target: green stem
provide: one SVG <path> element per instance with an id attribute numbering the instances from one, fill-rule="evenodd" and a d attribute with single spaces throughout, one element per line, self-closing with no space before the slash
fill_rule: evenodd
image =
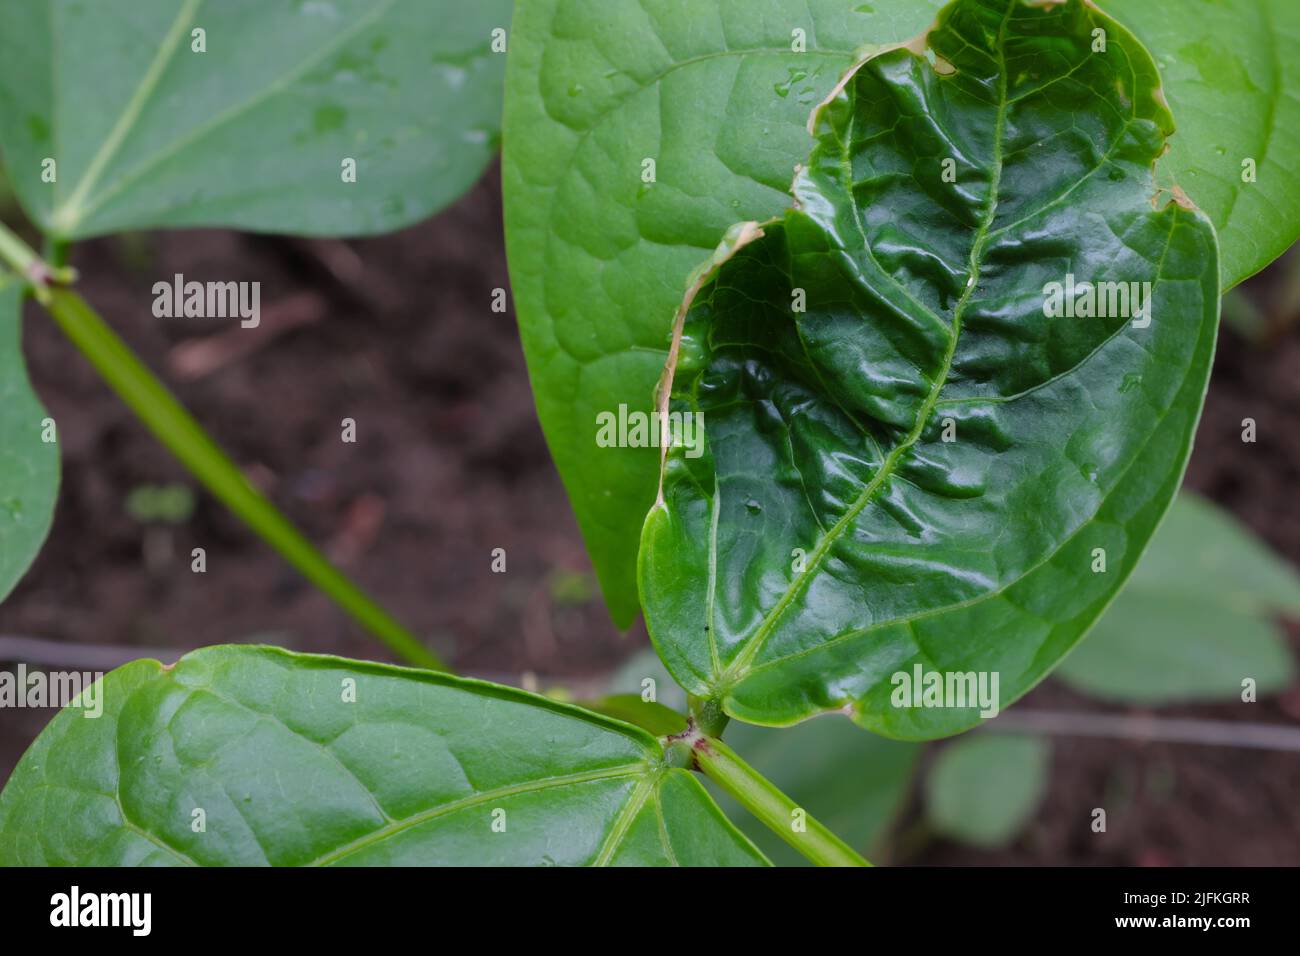
<path id="1" fill-rule="evenodd" d="M 353 619 L 410 664 L 436 670 L 447 670 L 442 661 L 335 567 L 259 492 L 163 385 L 79 295 L 63 288 L 46 289 L 47 307 L 61 328 L 126 404 L 199 481 L 313 583 L 322 589 Z"/>
<path id="2" fill-rule="evenodd" d="M 58 265 L 48 265 L 17 235 L 0 222 L 0 258 L 29 283 L 38 301 L 51 313 L 61 328 L 129 407 L 198 480 L 314 584 L 330 596 L 346 613 L 408 663 L 435 670 L 448 670 L 444 663 L 396 620 L 332 565 L 246 478 L 164 386 L 79 295 L 50 284 L 70 282 L 76 274 L 64 265 L 68 244 L 53 240 L 48 248 Z"/>
<path id="3" fill-rule="evenodd" d="M 57 239 L 51 236 L 47 236 L 44 243 L 43 254 L 45 261 L 58 270 L 67 266 L 71 247 L 69 241 Z"/>
<path id="4" fill-rule="evenodd" d="M 47 306 L 50 300 L 49 282 L 53 281 L 64 283 L 73 281 L 76 273 L 61 262 L 53 267 L 44 261 L 14 232 L 0 221 L 0 260 L 9 265 L 21 279 L 27 282 L 37 300 Z"/>
<path id="5" fill-rule="evenodd" d="M 690 695 L 688 699 L 688 711 L 700 733 L 707 736 L 720 738 L 730 719 L 722 708 L 720 700 L 716 698 L 703 698 Z"/>
<path id="6" fill-rule="evenodd" d="M 39 258 L 31 248 L 17 235 L 0 222 L 0 257 L 22 276 L 28 277 L 34 264 L 39 263 Z"/>
<path id="7" fill-rule="evenodd" d="M 819 866 L 867 866 L 871 865 L 825 826 L 804 811 L 722 742 L 697 732 L 691 741 L 697 765 L 723 789 L 767 826 L 803 855 Z"/>

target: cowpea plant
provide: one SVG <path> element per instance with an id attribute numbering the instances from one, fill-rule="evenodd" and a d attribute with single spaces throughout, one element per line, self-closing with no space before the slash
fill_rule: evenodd
<path id="1" fill-rule="evenodd" d="M 974 726 L 979 708 L 896 706 L 891 676 L 920 669 L 1001 675 L 995 704 L 1007 706 L 1055 666 L 1117 594 L 1178 489 L 1209 376 L 1221 289 L 1260 268 L 1294 239 L 1296 197 L 1284 170 L 1297 102 L 1269 31 L 1234 33 L 1212 18 L 1140 16 L 1137 1 L 1106 4 L 1012 0 L 773 1 L 520 0 L 510 31 L 503 1 L 456 11 L 441 2 L 0 2 L 0 147 L 23 206 L 47 240 L 44 258 L 4 228 L 0 256 L 15 273 L 0 291 L 0 387 L 15 398 L 0 409 L 0 594 L 24 571 L 47 528 L 58 464 L 18 359 L 18 303 L 26 287 L 143 420 L 217 496 L 416 670 L 233 645 L 193 651 L 171 666 L 139 660 L 105 677 L 100 719 L 62 710 L 24 757 L 0 797 L 0 862 L 44 864 L 766 864 L 766 858 L 719 809 L 692 770 L 706 777 L 812 862 L 853 865 L 866 861 L 720 740 L 730 718 L 775 727 L 834 712 L 887 737 L 927 740 Z M 445 673 L 427 648 L 331 567 L 254 489 L 69 285 L 65 248 L 73 240 L 127 228 L 216 225 L 322 234 L 380 232 L 424 216 L 458 195 L 491 156 L 503 58 L 506 77 L 503 174 L 512 283 L 540 414 L 616 621 L 642 607 L 662 662 L 690 696 L 686 715 L 639 695 L 578 706 Z M 596 442 L 600 414 L 703 415 L 699 442 Z M 1214 15 L 1267 18 L 1294 38 L 1297 14 L 1281 0 L 1231 0 Z M 1134 290 L 1125 308 L 1079 306 L 1086 282 Z M 1188 74 L 1224 50 L 1235 72 Z M 1194 134 L 1178 144 L 1171 105 Z"/>

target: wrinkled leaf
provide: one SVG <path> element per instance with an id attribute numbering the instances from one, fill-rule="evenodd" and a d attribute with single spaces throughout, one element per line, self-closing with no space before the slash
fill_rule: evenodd
<path id="1" fill-rule="evenodd" d="M 666 768 L 656 739 L 630 726 L 514 689 L 439 674 L 254 647 L 216 647 L 190 653 L 171 669 L 152 661 L 134 661 L 102 681 L 103 716 L 93 719 L 72 708 L 61 711 L 21 761 L 0 798 L 0 865 L 39 865 L 403 865 L 636 864 L 737 865 L 761 863 L 763 858 L 721 813 L 689 771 Z"/>
<path id="2" fill-rule="evenodd" d="M 808 154 L 802 130 L 810 103 L 819 99 L 856 45 L 904 40 L 929 24 L 938 0 L 823 0 L 806 8 L 819 29 L 808 31 L 810 56 L 788 53 L 791 25 L 807 19 L 803 9 L 770 0 L 761 4 L 695 3 L 686 10 L 622 0 L 595 5 L 566 0 L 534 0 L 518 15 L 508 86 L 504 178 L 512 279 L 540 415 L 616 620 L 627 624 L 637 611 L 632 575 L 639 507 L 653 498 L 654 457 L 644 449 L 598 448 L 593 441 L 596 415 L 626 406 L 648 412 L 666 338 L 687 277 L 736 219 L 764 220 L 786 206 L 790 167 Z M 1179 183 L 1219 226 L 1225 288 L 1266 265 L 1294 240 L 1300 227 L 1300 193 L 1289 171 L 1300 123 L 1294 59 L 1279 52 L 1294 45 L 1300 6 L 1288 0 L 1103 0 L 1102 4 L 1145 39 L 1157 60 L 1180 129 L 1162 166 L 1165 184 Z M 1239 180 L 1246 152 L 1258 159 L 1258 181 L 1248 186 Z M 641 162 L 656 158 L 657 183 L 642 183 Z M 755 35 L 771 46 L 761 52 L 750 41 Z M 654 34 L 663 45 L 636 42 Z"/>
<path id="3" fill-rule="evenodd" d="M 637 613 L 635 560 L 640 523 L 654 496 L 657 455 L 653 448 L 601 447 L 596 444 L 598 414 L 651 411 L 653 387 L 663 368 L 672 320 L 688 277 L 737 220 L 767 218 L 787 206 L 794 165 L 808 154 L 807 116 L 866 42 L 887 43 L 913 35 L 933 17 L 934 0 L 809 0 L 699 0 L 685 5 L 654 0 L 529 0 L 517 9 L 508 66 L 503 180 L 510 272 L 523 341 L 543 427 L 574 507 L 612 615 L 623 626 Z M 653 184 L 643 181 L 646 159 L 655 161 Z M 807 52 L 793 52 L 797 29 L 802 32 Z"/>
<path id="4" fill-rule="evenodd" d="M 661 494 L 643 529 L 640 577 L 649 630 L 669 669 L 690 693 L 719 698 L 728 714 L 757 724 L 786 725 L 823 711 L 844 709 L 866 728 L 907 740 L 943 736 L 974 725 L 983 707 L 951 698 L 940 708 L 894 702 L 895 675 L 968 673 L 997 681 L 1002 707 L 1040 680 L 1089 627 L 1122 586 L 1179 485 L 1206 388 L 1217 325 L 1218 267 L 1213 229 L 1203 215 L 1157 195 L 1150 170 L 1172 126 L 1150 57 L 1122 27 L 1078 0 L 1046 8 L 1005 0 L 961 0 L 946 9 L 928 40 L 939 66 L 903 47 L 870 59 L 817 116 L 818 144 L 794 188 L 797 207 L 738 252 L 697 298 L 685 322 L 672 393 L 674 412 L 703 414 L 707 448 L 699 458 L 679 444 L 666 455 Z M 1048 291 L 1076 282 L 1151 283 L 1148 323 L 1114 301 L 1101 317 L 1048 317 Z M 1091 53 L 1092 29 L 1108 31 L 1107 53 Z"/>
<path id="5" fill-rule="evenodd" d="M 1210 699 L 1240 699 L 1243 679 L 1252 677 L 1260 694 L 1289 686 L 1295 672 L 1284 634 L 1272 618 L 1282 612 L 1300 618 L 1300 577 L 1227 514 L 1199 497 L 1182 493 L 1122 593 L 1090 634 L 1064 661 L 1056 675 L 1072 687 L 1108 700 L 1151 704 Z"/>
<path id="6" fill-rule="evenodd" d="M 1179 185 L 1209 216 L 1219 233 L 1223 287 L 1228 288 L 1266 266 L 1300 237 L 1300 190 L 1297 186 L 1296 156 L 1300 154 L 1300 65 L 1294 53 L 1300 46 L 1300 3 L 1289 0 L 1100 0 L 1100 5 L 1135 32 L 1155 57 L 1179 131 L 1160 167 L 1164 183 Z M 1244 160 L 1253 160 L 1254 182 L 1243 182 Z"/>
<path id="7" fill-rule="evenodd" d="M 21 349 L 21 307 L 23 292 L 21 282 L 0 275 L 0 601 L 8 595 L 40 550 L 52 521 L 59 482 L 58 443 L 43 441 L 47 413 L 29 385 Z"/>
<path id="8" fill-rule="evenodd" d="M 725 740 L 751 766 L 815 818 L 876 864 L 883 862 L 876 849 L 907 797 L 921 745 L 885 739 L 862 731 L 846 720 L 830 718 L 810 721 L 785 729 L 760 728 L 734 722 L 726 729 Z M 771 830 L 767 829 L 706 778 L 706 784 L 725 811 L 773 862 L 781 866 L 806 866 L 810 863 Z"/>
<path id="9" fill-rule="evenodd" d="M 1003 847 L 1016 837 L 1037 811 L 1047 787 L 1051 750 L 1047 741 L 1034 737 L 1002 737 L 989 734 L 977 734 L 954 741 L 941 750 L 925 782 L 926 816 L 936 832 L 957 841 L 983 848 Z"/>
<path id="10" fill-rule="evenodd" d="M 0 146 L 13 183 L 28 213 L 48 231 L 71 239 L 131 228 L 221 225 L 267 231 L 321 234 L 384 232 L 420 219 L 458 197 L 478 176 L 496 150 L 505 56 L 490 51 L 491 30 L 509 27 L 510 0 L 482 0 L 467 5 L 443 0 L 97 0 L 0 0 Z M 343 160 L 356 160 L 356 182 L 343 182 Z M 42 179 L 46 158 L 56 160 L 56 182 Z M 196 28 L 205 31 L 206 52 L 194 52 Z"/>

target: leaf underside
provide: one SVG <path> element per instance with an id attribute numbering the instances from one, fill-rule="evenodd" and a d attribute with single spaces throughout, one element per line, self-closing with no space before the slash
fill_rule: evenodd
<path id="1" fill-rule="evenodd" d="M 0 602 L 10 593 L 38 552 L 51 526 L 59 482 L 58 443 L 42 441 L 47 413 L 32 390 L 26 374 L 21 349 L 21 308 L 24 287 L 20 281 L 0 275 Z"/>
<path id="2" fill-rule="evenodd" d="M 305 234 L 357 234 L 387 231 L 418 220 L 455 199 L 476 179 L 497 149 L 505 55 L 491 52 L 491 30 L 508 28 L 511 0 L 478 0 L 470 5 L 437 0 L 332 0 L 328 3 L 243 0 L 0 0 L 0 140 L 7 171 L 28 213 L 48 232 L 68 239 L 142 227 L 220 226 Z M 343 160 L 356 160 L 356 182 L 343 181 Z M 195 52 L 195 29 L 202 29 L 206 52 Z M 46 159 L 55 159 L 56 180 L 48 182 Z"/>
<path id="3" fill-rule="evenodd" d="M 667 768 L 656 738 L 630 726 L 506 687 L 430 673 L 256 647 L 214 647 L 190 653 L 172 668 L 137 660 L 101 681 L 103 714 L 93 719 L 74 707 L 61 711 L 24 756 L 0 798 L 0 865 L 753 865 L 767 862 L 726 819 L 689 771 Z"/>
<path id="4" fill-rule="evenodd" d="M 675 446 L 665 460 L 661 497 L 643 527 L 639 580 L 651 636 L 671 672 L 693 694 L 718 698 L 732 717 L 781 726 L 836 708 L 883 735 L 916 739 L 953 734 L 978 722 L 980 708 L 893 706 L 893 675 L 902 672 L 997 672 L 1003 706 L 1041 679 L 1097 618 L 1128 576 L 1181 481 L 1208 380 L 1219 311 L 1215 232 L 1204 215 L 1157 195 L 1152 168 L 1173 126 L 1150 55 L 1119 24 L 1079 0 L 1043 8 L 1009 0 L 960 0 L 944 10 L 927 40 L 932 60 L 903 47 L 869 59 L 817 116 L 817 145 L 794 187 L 796 207 L 723 266 L 687 315 L 672 393 L 674 411 L 703 414 L 707 444 L 701 458 Z M 1142 328 L 1116 298 L 1098 316 L 1048 317 L 1047 289 L 1072 277 L 1080 283 L 1151 283 L 1150 323 Z M 1090 51 L 1095 27 L 1108 34 L 1106 53 Z"/>

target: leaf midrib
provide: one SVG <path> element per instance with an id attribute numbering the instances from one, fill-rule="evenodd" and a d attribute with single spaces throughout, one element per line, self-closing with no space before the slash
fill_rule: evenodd
<path id="1" fill-rule="evenodd" d="M 571 785 L 619 778 L 650 777 L 650 768 L 643 763 L 549 777 L 507 785 L 473 794 L 417 813 L 370 832 L 354 841 L 320 856 L 305 866 L 326 866 L 421 824 L 463 809 L 501 798 Z"/>
<path id="2" fill-rule="evenodd" d="M 793 581 L 773 608 L 763 619 L 754 635 L 723 674 L 715 676 L 714 693 L 723 693 L 744 678 L 754 660 L 788 608 L 808 584 L 833 545 L 874 499 L 884 485 L 893 475 L 901 458 L 920 439 L 950 374 L 960 336 L 963 313 L 974 291 L 978 287 L 984 249 L 996 214 L 1003 164 L 1003 139 L 1008 101 L 1005 56 L 1005 32 L 1015 4 L 1009 4 L 999 27 L 997 42 L 999 58 L 998 83 L 998 106 L 993 139 L 993 162 L 984 214 L 975 234 L 969 259 L 967 284 L 953 311 L 950 342 L 940 369 L 909 433 L 889 454 L 871 480 L 846 512 L 820 540 L 810 556 L 804 572 Z"/>
<path id="3" fill-rule="evenodd" d="M 605 867 L 609 865 L 615 853 L 626 837 L 633 823 L 644 807 L 647 800 L 656 791 L 659 777 L 658 773 L 647 773 L 639 782 L 620 810 L 593 862 L 594 867 Z"/>
<path id="4" fill-rule="evenodd" d="M 84 223 L 110 200 L 161 163 L 235 119 L 247 113 L 274 95 L 279 93 L 386 14 L 396 5 L 397 0 L 383 0 L 317 51 L 309 56 L 280 78 L 265 86 L 250 98 L 227 109 L 155 153 L 133 169 L 126 172 L 117 182 L 84 208 L 78 208 L 94 182 L 87 185 L 90 169 L 64 206 L 51 214 L 51 222 L 69 234 Z M 143 89 L 145 91 L 135 115 L 131 116 L 121 139 L 112 146 L 101 166 L 112 158 L 133 125 L 175 50 L 173 46 L 150 83 L 148 74 L 119 120 L 120 126 Z M 195 7 L 190 14 L 190 23 L 202 0 L 186 0 Z M 112 137 L 111 133 L 95 157 L 104 154 Z M 155 62 L 162 58 L 166 42 Z M 179 32 L 183 34 L 186 22 Z"/>
<path id="5" fill-rule="evenodd" d="M 83 215 L 82 204 L 130 133 L 157 87 L 162 75 L 178 49 L 185 31 L 193 22 L 203 0 L 185 0 L 185 4 L 178 13 L 136 89 L 69 196 L 61 206 L 51 211 L 50 223 L 56 229 L 71 233 Z"/>
<path id="6" fill-rule="evenodd" d="M 1054 549 L 1016 578 L 1003 584 L 994 590 L 985 592 L 960 602 L 930 608 L 910 616 L 879 621 L 865 627 L 837 634 L 819 644 L 763 662 L 747 673 L 752 674 L 778 667 L 790 661 L 824 651 L 828 648 L 877 630 L 900 625 L 911 627 L 918 621 L 970 607 L 1002 595 L 1042 567 L 1047 565 L 1088 526 L 1085 521 Z M 1157 274 L 1162 268 L 1178 221 L 1175 217 L 1171 223 L 1170 238 L 1167 242 Z M 1119 475 L 1122 479 L 1142 457 L 1138 451 Z M 1186 371 L 1177 391 L 1181 393 L 1191 372 L 1190 366 Z M 1172 403 L 1157 420 L 1162 423 L 1176 406 Z M 1198 333 L 1197 347 L 1203 333 Z M 1151 439 L 1141 449 L 1148 447 Z"/>

